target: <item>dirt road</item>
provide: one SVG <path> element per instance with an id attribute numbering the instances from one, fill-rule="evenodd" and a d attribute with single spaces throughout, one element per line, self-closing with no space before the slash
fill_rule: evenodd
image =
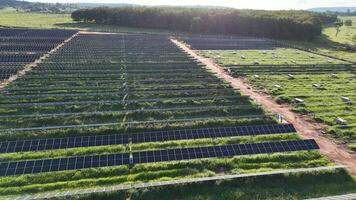
<path id="1" fill-rule="evenodd" d="M 311 139 L 315 139 L 320 147 L 320 152 L 336 163 L 346 166 L 350 171 L 354 175 L 356 175 L 356 153 L 350 153 L 346 147 L 337 144 L 332 141 L 324 136 L 321 132 L 326 126 L 326 125 L 310 121 L 305 117 L 299 114 L 295 113 L 291 111 L 289 106 L 284 105 L 280 105 L 275 102 L 272 97 L 263 93 L 259 92 L 255 90 L 249 85 L 243 82 L 241 79 L 232 77 L 223 70 L 223 68 L 215 63 L 210 59 L 200 56 L 184 44 L 174 39 L 171 39 L 172 42 L 189 54 L 204 64 L 206 68 L 212 71 L 219 77 L 225 80 L 231 84 L 235 88 L 239 90 L 244 94 L 249 96 L 259 104 L 267 111 L 277 114 L 281 114 L 284 118 L 284 119 L 290 123 L 292 123 L 303 138 Z"/>

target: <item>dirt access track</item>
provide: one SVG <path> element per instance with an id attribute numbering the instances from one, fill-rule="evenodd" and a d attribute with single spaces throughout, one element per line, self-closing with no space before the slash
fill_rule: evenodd
<path id="1" fill-rule="evenodd" d="M 243 94 L 248 96 L 262 106 L 266 111 L 277 114 L 281 114 L 286 121 L 293 124 L 302 137 L 308 139 L 315 139 L 320 148 L 320 152 L 336 163 L 343 165 L 348 168 L 352 175 L 356 175 L 356 153 L 350 153 L 346 147 L 335 143 L 323 135 L 322 131 L 327 125 L 310 121 L 306 117 L 291 111 L 291 107 L 285 105 L 281 105 L 275 102 L 273 98 L 270 96 L 252 89 L 252 87 L 238 78 L 234 78 L 225 72 L 222 67 L 216 64 L 213 60 L 200 56 L 183 43 L 175 39 L 171 38 L 171 41 L 184 51 L 198 60 L 219 77 L 230 83 L 233 88 L 240 90 Z"/>

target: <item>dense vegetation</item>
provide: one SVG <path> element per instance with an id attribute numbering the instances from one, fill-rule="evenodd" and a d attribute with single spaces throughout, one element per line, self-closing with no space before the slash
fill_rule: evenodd
<path id="1" fill-rule="evenodd" d="M 76 21 L 94 22 L 100 24 L 108 24 L 124 26 L 152 28 L 166 29 L 178 31 L 186 31 L 204 33 L 233 34 L 237 35 L 266 37 L 292 39 L 312 39 L 321 34 L 322 26 L 325 23 L 331 23 L 338 18 L 331 14 L 323 14 L 301 11 L 272 11 L 250 10 L 222 9 L 179 8 L 175 7 L 126 7 L 124 8 L 98 8 L 77 10 L 72 13 L 72 18 Z"/>

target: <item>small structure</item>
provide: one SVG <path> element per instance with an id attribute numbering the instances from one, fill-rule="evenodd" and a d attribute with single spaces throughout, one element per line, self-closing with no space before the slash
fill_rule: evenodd
<path id="1" fill-rule="evenodd" d="M 259 78 L 259 75 L 253 75 L 254 78 Z"/>
<path id="2" fill-rule="evenodd" d="M 288 78 L 291 79 L 295 79 L 295 78 L 292 74 L 288 74 Z"/>
<path id="3" fill-rule="evenodd" d="M 274 87 L 278 89 L 282 89 L 283 88 L 279 85 L 274 85 Z"/>
<path id="4" fill-rule="evenodd" d="M 327 60 L 328 63 L 332 63 L 334 61 L 330 59 Z"/>
<path id="5" fill-rule="evenodd" d="M 338 117 L 334 119 L 334 122 L 337 124 L 342 125 L 346 125 L 347 123 L 347 121 L 342 118 Z"/>
<path id="6" fill-rule="evenodd" d="M 342 98 L 340 99 L 346 103 L 349 103 L 350 102 L 350 98 L 346 97 L 342 96 L 344 97 L 340 97 Z"/>
<path id="7" fill-rule="evenodd" d="M 304 100 L 303 100 L 299 98 L 295 98 L 294 101 L 299 104 L 304 104 Z"/>
<path id="8" fill-rule="evenodd" d="M 321 86 L 317 84 L 313 84 L 313 88 L 317 89 L 321 89 Z"/>
<path id="9" fill-rule="evenodd" d="M 241 59 L 245 59 L 247 58 L 243 55 L 241 55 Z"/>
<path id="10" fill-rule="evenodd" d="M 335 73 L 332 73 L 330 76 L 333 78 L 337 78 L 339 76 Z"/>

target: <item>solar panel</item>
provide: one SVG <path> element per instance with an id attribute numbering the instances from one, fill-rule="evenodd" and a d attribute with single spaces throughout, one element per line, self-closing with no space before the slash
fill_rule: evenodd
<path id="1" fill-rule="evenodd" d="M 296 132 L 292 124 L 274 124 L 270 125 L 262 125 L 248 126 L 228 127 L 208 128 L 200 129 L 180 130 L 176 130 L 156 132 L 150 132 L 134 134 L 132 136 L 132 143 L 155 142 L 174 140 L 195 139 L 210 138 L 229 137 L 236 136 L 257 135 L 266 134 L 287 133 Z"/>
<path id="2" fill-rule="evenodd" d="M 271 124 L 269 125 L 237 126 L 233 127 L 220 127 L 196 129 L 174 130 L 161 131 L 138 133 L 130 135 L 126 134 L 104 135 L 90 136 L 70 137 L 66 138 L 44 139 L 29 140 L 7 141 L 0 143 L 0 153 L 22 152 L 26 151 L 49 150 L 84 147 L 109 145 L 128 144 L 131 137 L 132 143 L 157 142 L 176 140 L 201 139 L 206 138 L 216 138 L 225 137 L 242 136 L 255 135 L 274 134 L 291 133 L 296 131 L 292 124 Z"/>
<path id="3" fill-rule="evenodd" d="M 298 140 L 294 141 L 270 142 L 261 143 L 247 144 L 238 144 L 221 146 L 201 147 L 190 148 L 182 149 L 160 150 L 143 152 L 135 152 L 132 154 L 134 159 L 133 160 L 134 164 L 155 162 L 160 161 L 188 160 L 193 159 L 230 156 L 245 155 L 259 154 L 279 152 L 284 152 L 306 150 L 310 150 L 319 149 L 317 143 L 313 140 Z"/>
<path id="4" fill-rule="evenodd" d="M 29 161 L 25 161 L 5 163 L 0 163 L 0 176 L 18 175 L 35 173 L 59 171 L 70 170 L 88 168 L 102 167 L 120 165 L 129 164 L 129 153 L 122 153 L 120 154 L 107 155 L 93 156 L 87 156 L 66 158 L 54 159 L 37 160 Z"/>
<path id="5" fill-rule="evenodd" d="M 320 149 L 314 140 L 296 140 L 294 141 L 269 142 L 248 144 L 238 144 L 219 146 L 198 147 L 190 148 L 175 149 L 135 152 L 132 153 L 132 160 L 130 163 L 130 153 L 124 153 L 105 155 L 86 156 L 65 158 L 28 161 L 24 161 L 5 163 L 0 163 L 0 176 L 5 176 L 27 174 L 43 172 L 58 171 L 70 170 L 88 168 L 92 168 L 112 166 L 131 164 L 152 163 L 166 161 L 174 161 L 218 157 L 225 157 L 243 155 L 261 154 L 270 153 Z"/>

